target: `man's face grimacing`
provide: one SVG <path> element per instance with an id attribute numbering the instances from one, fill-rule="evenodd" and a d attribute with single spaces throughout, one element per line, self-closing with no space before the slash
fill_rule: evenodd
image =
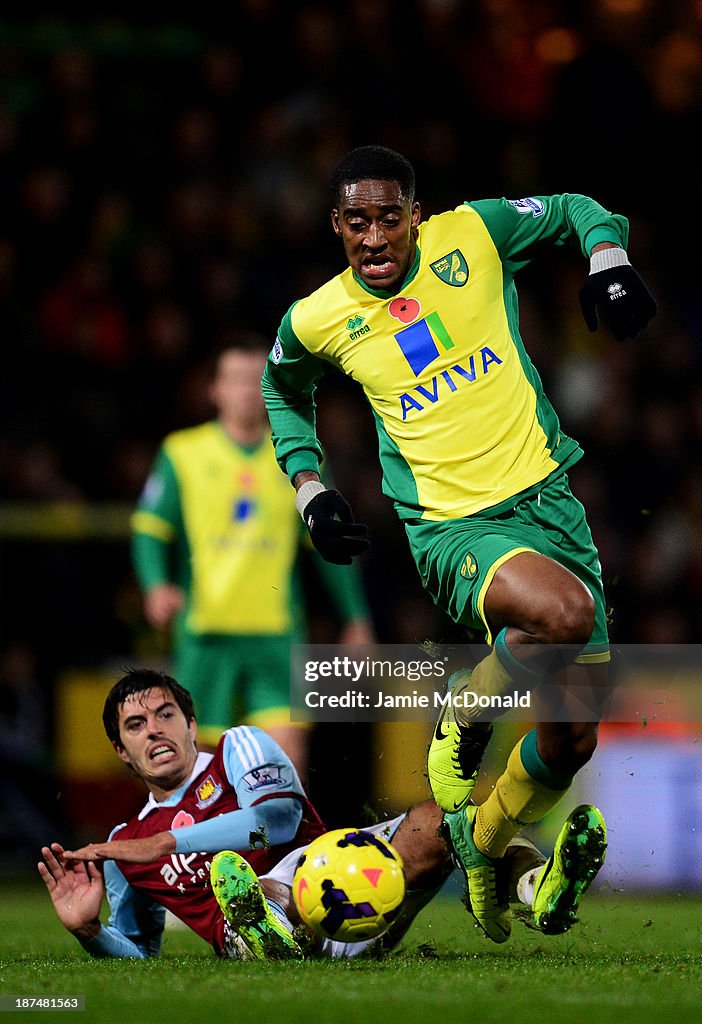
<path id="1" fill-rule="evenodd" d="M 114 744 L 117 754 L 146 784 L 157 799 L 180 787 L 191 775 L 197 756 L 195 719 L 188 722 L 169 690 L 157 687 L 127 697 L 119 710 L 119 725 L 120 745 Z"/>
<path id="2" fill-rule="evenodd" d="M 339 206 L 332 211 L 332 223 L 335 233 L 342 239 L 348 263 L 361 280 L 371 288 L 391 290 L 400 284 L 414 259 L 418 227 L 421 214 L 419 203 L 403 196 L 399 182 L 380 180 L 364 180 L 343 186 Z"/>

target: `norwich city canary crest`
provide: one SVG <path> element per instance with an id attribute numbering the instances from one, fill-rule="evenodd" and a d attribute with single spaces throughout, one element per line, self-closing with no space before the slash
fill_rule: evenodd
<path id="1" fill-rule="evenodd" d="M 441 281 L 453 287 L 463 287 L 468 279 L 469 273 L 466 260 L 460 250 L 456 249 L 430 264 L 431 268 Z"/>
<path id="2" fill-rule="evenodd" d="M 465 557 L 461 566 L 460 573 L 463 578 L 472 578 L 478 573 L 478 566 L 475 557 L 472 553 L 468 553 Z"/>

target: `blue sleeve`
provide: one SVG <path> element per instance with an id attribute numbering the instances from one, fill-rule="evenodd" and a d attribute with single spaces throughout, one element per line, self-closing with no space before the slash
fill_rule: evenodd
<path id="1" fill-rule="evenodd" d="M 106 894 L 110 910 L 109 925 L 103 925 L 97 936 L 80 944 L 92 957 L 120 957 L 143 958 L 159 955 L 166 910 L 159 904 L 138 892 L 130 885 L 117 865 L 112 861 L 105 861 L 104 874 Z"/>
<path id="2" fill-rule="evenodd" d="M 304 791 L 293 764 L 277 743 L 263 731 L 254 727 L 240 726 L 228 730 L 225 735 L 223 757 L 228 780 L 236 792 L 240 809 L 197 824 L 174 830 L 177 853 L 198 852 L 217 852 L 223 849 L 245 850 L 258 845 L 278 845 L 289 842 L 294 838 L 302 818 L 302 805 L 296 797 L 304 797 Z"/>
<path id="3" fill-rule="evenodd" d="M 240 807 L 252 806 L 263 798 L 279 793 L 305 795 L 302 785 L 291 760 L 271 737 L 261 729 L 250 726 L 237 726 L 226 731 L 223 755 L 228 779 L 235 790 Z"/>
<path id="4" fill-rule="evenodd" d="M 176 841 L 176 853 L 188 853 L 192 852 L 213 853 L 223 850 L 234 850 L 241 851 L 258 847 L 281 845 L 294 838 L 302 818 L 302 806 L 298 800 L 290 797 L 269 799 L 258 805 L 222 814 L 212 819 L 174 830 L 173 834 Z"/>

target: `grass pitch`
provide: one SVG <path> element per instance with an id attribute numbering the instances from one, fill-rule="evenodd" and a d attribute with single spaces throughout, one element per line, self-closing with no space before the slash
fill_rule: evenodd
<path id="1" fill-rule="evenodd" d="M 147 961 L 91 960 L 59 926 L 39 877 L 0 888 L 0 995 L 85 995 L 86 1009 L 78 1018 L 85 1022 L 208 1024 L 219 1021 L 240 1024 L 374 1024 L 378 1021 L 431 1024 L 537 1024 L 651 1024 L 698 1019 L 702 976 L 702 897 L 685 894 L 674 896 L 623 895 L 603 889 L 584 900 L 580 923 L 567 935 L 547 938 L 515 921 L 512 939 L 503 946 L 494 946 L 477 933 L 453 886 L 420 915 L 401 950 L 382 961 L 334 961 L 260 965 L 217 961 L 202 941 L 189 932 L 167 929 L 161 958 Z M 23 1020 L 43 1020 L 62 1011 L 20 1011 Z"/>

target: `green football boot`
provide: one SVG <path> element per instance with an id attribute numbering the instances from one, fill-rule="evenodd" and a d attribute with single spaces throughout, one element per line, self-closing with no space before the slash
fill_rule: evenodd
<path id="1" fill-rule="evenodd" d="M 463 872 L 467 886 L 464 901 L 467 908 L 484 934 L 495 943 L 504 943 L 509 938 L 511 931 L 511 914 L 504 886 L 499 883 L 498 876 L 499 862 L 491 859 L 480 852 L 476 846 L 473 837 L 474 825 L 478 807 L 473 804 L 464 810 L 444 815 L 449 828 L 451 843 L 457 863 Z"/>
<path id="2" fill-rule="evenodd" d="M 461 726 L 456 721 L 453 707 L 446 703 L 443 708 L 436 724 L 428 752 L 427 761 L 428 776 L 435 802 L 445 812 L 454 812 L 467 807 L 474 789 L 480 764 L 486 747 L 491 737 L 493 728 L 491 723 L 478 722 L 468 726 Z M 466 685 L 470 677 L 470 671 L 462 670 L 453 674 L 448 680 L 447 693 L 452 693 L 457 685 L 461 688 Z"/>
<path id="3" fill-rule="evenodd" d="M 248 862 L 235 851 L 222 851 L 215 855 L 211 864 L 210 875 L 212 889 L 222 913 L 234 932 L 244 944 L 251 958 L 258 960 L 302 959 L 303 955 L 300 946 L 269 907 L 257 876 Z"/>
<path id="4" fill-rule="evenodd" d="M 577 920 L 576 911 L 583 896 L 604 863 L 607 845 L 605 821 L 600 811 L 592 805 L 581 805 L 574 810 L 566 820 L 555 842 L 553 852 L 536 882 L 532 908 L 532 925 L 545 934 L 552 935 L 567 932 Z"/>

